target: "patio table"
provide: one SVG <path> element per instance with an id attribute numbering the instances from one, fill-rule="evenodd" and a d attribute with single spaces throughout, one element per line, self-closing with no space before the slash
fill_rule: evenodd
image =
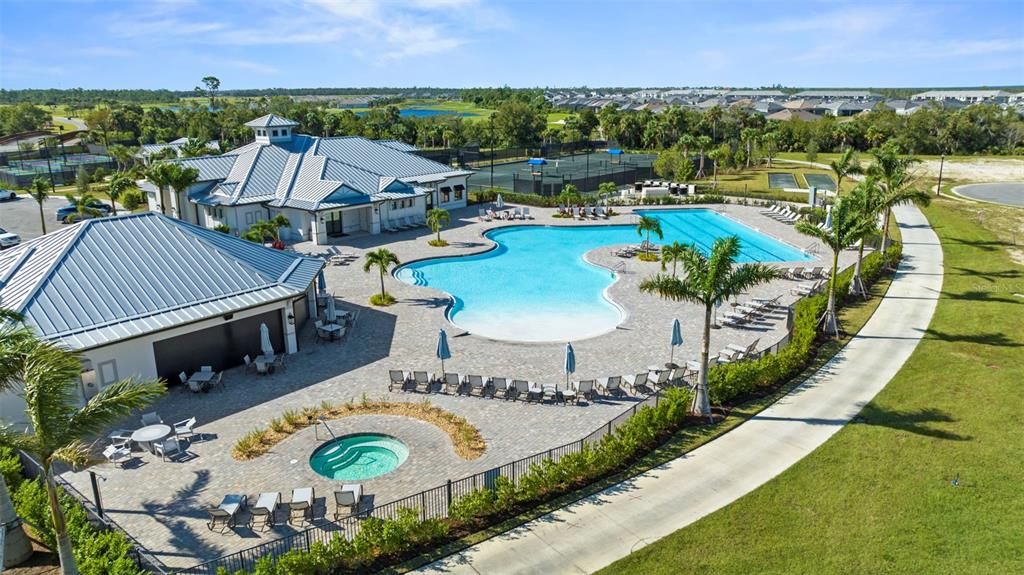
<path id="1" fill-rule="evenodd" d="M 341 331 L 343 329 L 341 325 L 334 323 L 330 323 L 328 324 L 324 324 L 321 328 L 324 332 L 328 333 L 331 341 L 333 341 Z"/>
<path id="2" fill-rule="evenodd" d="M 134 431 L 131 436 L 132 441 L 143 446 L 152 453 L 154 452 L 153 444 L 162 441 L 172 434 L 172 428 L 165 424 L 155 424 L 146 426 Z"/>
<path id="3" fill-rule="evenodd" d="M 210 371 L 197 371 L 187 379 L 191 389 L 195 392 L 200 391 L 204 391 L 209 383 L 213 380 L 216 375 L 216 372 Z M 194 383 L 199 388 L 197 389 L 190 384 Z"/>

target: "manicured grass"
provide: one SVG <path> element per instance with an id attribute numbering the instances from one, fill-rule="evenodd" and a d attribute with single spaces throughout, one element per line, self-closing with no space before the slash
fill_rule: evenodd
<path id="1" fill-rule="evenodd" d="M 555 124 L 565 119 L 574 114 L 566 112 L 552 112 L 547 114 L 547 123 L 550 127 L 557 128 L 561 128 L 562 124 Z"/>
<path id="2" fill-rule="evenodd" d="M 74 124 L 67 122 L 58 120 L 54 116 L 51 120 L 51 131 L 56 134 L 73 132 L 79 130 Z M 63 131 L 59 128 L 63 126 Z"/>
<path id="3" fill-rule="evenodd" d="M 1004 210 L 940 199 L 925 211 L 943 242 L 945 277 L 939 305 L 927 334 L 902 370 L 856 419 L 815 452 L 757 490 L 729 506 L 602 570 L 607 574 L 712 573 L 1024 573 L 1024 496 L 1020 493 L 1024 480 L 1024 434 L 1020 433 L 1022 395 L 1024 332 L 1020 326 L 1024 311 L 1024 275 L 1020 266 L 1010 262 L 1007 245 L 977 222 L 977 210 Z"/>
<path id="4" fill-rule="evenodd" d="M 769 192 L 768 174 L 773 172 L 780 173 L 793 173 L 801 187 L 806 187 L 806 182 L 802 175 L 808 173 L 829 175 L 835 182 L 835 176 L 831 171 L 806 167 L 793 164 L 775 162 L 771 168 L 763 165 L 741 170 L 734 173 L 718 173 L 718 189 L 724 192 Z M 709 172 L 708 177 L 697 182 L 709 185 L 714 181 Z M 851 183 L 844 180 L 842 189 L 847 190 L 853 187 Z"/>

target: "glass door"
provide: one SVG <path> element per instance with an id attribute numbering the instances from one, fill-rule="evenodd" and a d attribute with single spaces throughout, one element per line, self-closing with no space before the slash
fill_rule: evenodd
<path id="1" fill-rule="evenodd" d="M 335 211 L 327 213 L 325 224 L 327 236 L 332 237 L 343 236 L 342 211 Z"/>

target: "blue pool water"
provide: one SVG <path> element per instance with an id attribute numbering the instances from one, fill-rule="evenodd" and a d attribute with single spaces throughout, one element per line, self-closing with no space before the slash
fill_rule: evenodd
<path id="1" fill-rule="evenodd" d="M 408 456 L 408 448 L 404 443 L 388 435 L 367 433 L 344 436 L 325 443 L 315 450 L 310 459 L 310 467 L 319 474 L 330 479 L 345 481 L 359 481 L 389 473 L 402 464 Z"/>
<path id="2" fill-rule="evenodd" d="M 409 284 L 434 287 L 451 295 L 453 301 L 447 317 L 453 324 L 474 334 L 501 340 L 528 341 L 572 341 L 605 333 L 615 328 L 622 320 L 622 311 L 607 298 L 604 292 L 615 280 L 610 270 L 587 263 L 582 255 L 598 247 L 640 243 L 635 225 L 577 227 L 515 226 L 496 229 L 486 235 L 498 245 L 494 250 L 471 256 L 436 258 L 411 263 L 398 269 L 394 275 Z M 655 243 L 666 244 L 676 241 L 695 244 L 707 252 L 716 238 L 737 235 L 741 241 L 740 262 L 806 261 L 812 259 L 801 251 L 710 210 L 687 209 L 638 212 L 660 218 L 664 239 L 651 238 Z M 660 270 L 656 264 L 650 264 L 651 272 Z"/>

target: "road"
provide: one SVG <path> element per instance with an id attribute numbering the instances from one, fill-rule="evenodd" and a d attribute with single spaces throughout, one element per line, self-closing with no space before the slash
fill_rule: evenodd
<path id="1" fill-rule="evenodd" d="M 27 195 L 19 195 L 16 199 L 0 203 L 0 227 L 11 233 L 16 233 L 25 241 L 42 235 L 42 230 L 40 224 L 38 204 Z M 59 196 L 49 198 L 44 201 L 43 211 L 46 223 L 46 228 L 49 233 L 65 225 L 56 220 L 55 212 L 60 207 L 68 203 L 65 198 Z"/>

